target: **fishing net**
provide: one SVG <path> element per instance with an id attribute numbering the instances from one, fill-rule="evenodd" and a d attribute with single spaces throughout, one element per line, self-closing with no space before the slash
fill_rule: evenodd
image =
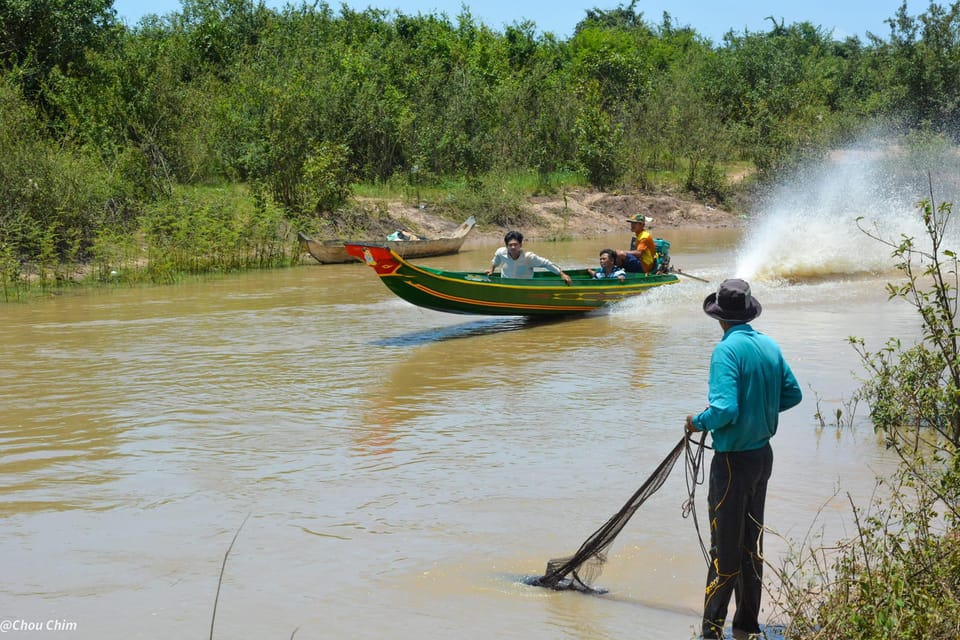
<path id="1" fill-rule="evenodd" d="M 684 451 L 689 438 L 685 435 L 651 475 L 618 512 L 588 538 L 572 556 L 549 559 L 544 576 L 534 578 L 528 583 L 558 590 L 570 589 L 588 592 L 596 592 L 592 585 L 601 573 L 607 558 L 607 551 L 614 540 L 640 506 L 662 486 L 670 474 L 677 460 Z M 702 456 L 702 447 L 697 456 Z"/>

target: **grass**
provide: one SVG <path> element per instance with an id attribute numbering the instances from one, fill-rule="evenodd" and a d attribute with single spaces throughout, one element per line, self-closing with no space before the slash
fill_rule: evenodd
<path id="1" fill-rule="evenodd" d="M 80 262 L 23 262 L 8 254 L 0 256 L 0 300 L 18 302 L 83 287 L 142 283 L 166 284 L 177 282 L 186 275 L 220 274 L 244 270 L 281 267 L 299 262 L 300 253 L 292 223 L 280 208 L 261 197 L 247 186 L 239 183 L 176 187 L 171 198 L 144 206 L 127 228 L 101 228 Z"/>

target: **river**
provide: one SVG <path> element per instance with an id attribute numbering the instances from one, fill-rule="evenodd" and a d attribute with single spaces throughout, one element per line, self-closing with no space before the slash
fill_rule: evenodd
<path id="1" fill-rule="evenodd" d="M 72 624 L 70 637 L 101 639 L 208 637 L 222 562 L 233 538 L 216 609 L 216 638 L 497 639 L 691 638 L 697 628 L 705 568 L 693 522 L 680 514 L 688 492 L 681 463 L 617 538 L 598 584 L 610 592 L 601 597 L 527 587 L 521 578 L 543 573 L 547 559 L 571 553 L 628 498 L 680 438 L 685 415 L 705 405 L 708 357 L 721 332 L 700 307 L 719 281 L 751 265 L 752 230 L 653 230 L 673 242 L 674 265 L 711 283 L 686 278 L 585 318 L 550 322 L 450 315 L 419 309 L 397 299 L 362 264 L 303 266 L 162 287 L 117 288 L 0 306 L 0 340 L 4 346 L 0 399 L 0 548 L 3 560 L 0 617 L 21 625 Z M 782 415 L 768 502 L 767 560 L 776 567 L 799 540 L 822 535 L 826 542 L 851 534 L 847 494 L 864 505 L 892 462 L 859 411 L 850 428 L 820 428 L 815 412 L 833 415 L 857 388 L 858 359 L 846 339 L 856 334 L 875 349 L 890 335 L 915 335 L 917 322 L 909 306 L 888 300 L 882 285 L 896 275 L 836 267 L 836 256 L 808 257 L 806 267 L 785 255 L 765 259 L 752 285 L 765 310 L 754 326 L 778 339 L 802 386 L 805 401 Z M 567 267 L 594 265 L 599 248 L 626 241 L 622 237 L 527 245 Z M 423 261 L 433 266 L 469 270 L 485 268 L 495 246 L 468 243 L 459 255 Z M 702 531 L 706 490 L 699 488 L 698 505 Z"/>

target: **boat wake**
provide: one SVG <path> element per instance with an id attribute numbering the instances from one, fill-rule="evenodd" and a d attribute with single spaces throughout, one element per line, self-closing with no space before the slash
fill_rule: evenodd
<path id="1" fill-rule="evenodd" d="M 432 327 L 374 341 L 372 344 L 379 346 L 408 347 L 476 336 L 489 335 L 520 330 L 549 323 L 568 321 L 567 317 L 546 317 L 498 316 L 443 326 Z"/>

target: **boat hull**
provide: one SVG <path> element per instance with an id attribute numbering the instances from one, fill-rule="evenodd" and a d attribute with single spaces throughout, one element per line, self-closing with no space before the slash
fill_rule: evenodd
<path id="1" fill-rule="evenodd" d="M 475 225 L 475 219 L 471 216 L 448 237 L 420 240 L 376 241 L 368 242 L 389 247 L 402 257 L 409 258 L 419 258 L 454 254 L 458 252 Z M 335 240 L 318 241 L 301 232 L 298 236 L 302 248 L 321 264 L 331 264 L 352 262 L 358 260 L 346 251 L 344 244 L 351 241 Z M 369 241 L 352 241 L 365 244 Z"/>
<path id="2" fill-rule="evenodd" d="M 556 316 L 586 313 L 639 294 L 652 288 L 678 282 L 678 276 L 671 274 L 648 275 L 630 274 L 623 283 L 616 279 L 592 279 L 585 270 L 568 271 L 573 283 L 569 287 L 555 274 L 538 271 L 533 279 L 506 279 L 475 272 L 451 272 L 412 264 L 386 246 L 381 244 L 345 243 L 346 251 L 373 268 L 387 288 L 401 298 L 418 306 L 450 313 L 487 315 Z"/>

